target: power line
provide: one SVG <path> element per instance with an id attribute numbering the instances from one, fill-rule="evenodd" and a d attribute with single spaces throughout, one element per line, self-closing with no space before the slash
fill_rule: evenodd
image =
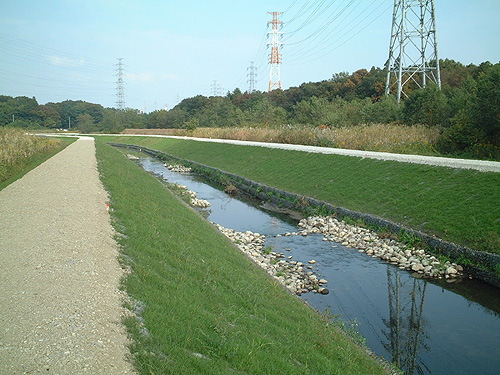
<path id="1" fill-rule="evenodd" d="M 370 7 L 377 2 L 373 0 L 370 5 L 364 9 L 362 13 L 358 14 L 355 18 L 350 20 L 348 23 L 343 25 L 339 24 L 335 27 L 324 37 L 316 43 L 312 45 L 309 43 L 306 50 L 304 48 L 291 52 L 290 62 L 301 60 L 301 59 L 309 62 L 317 60 L 331 53 L 336 49 L 344 45 L 367 28 L 381 17 L 388 12 L 392 5 L 390 5 L 377 14 L 370 20 L 371 17 L 385 4 L 381 2 L 374 8 L 370 10 Z M 331 36 L 340 26 L 344 33 L 339 33 L 336 38 L 331 38 Z M 328 45 L 321 44 L 329 37 L 330 37 Z M 349 14 L 352 14 L 355 8 L 353 8 Z M 362 15 L 368 13 L 365 17 L 361 18 Z M 345 7 L 343 11 L 347 10 Z"/>
<path id="2" fill-rule="evenodd" d="M 360 3 L 357 3 L 351 11 L 344 16 L 343 15 L 355 1 L 354 0 L 350 0 L 348 4 L 337 13 L 331 14 L 329 25 L 333 24 L 334 26 L 328 34 L 327 34 L 313 45 L 309 42 L 305 48 L 309 48 L 302 55 L 308 55 L 317 48 L 324 50 L 326 41 L 337 29 L 341 27 L 343 20 L 348 18 Z M 324 28 L 314 36 L 312 40 L 319 38 L 323 32 L 327 28 Z M 342 22 L 337 23 L 333 22 L 342 16 L 343 16 Z M 299 44 L 303 43 L 306 40 L 301 40 Z"/>
<path id="3" fill-rule="evenodd" d="M 339 4 L 328 17 L 323 24 L 311 33 L 306 37 L 300 40 L 295 42 L 291 41 L 287 41 L 287 46 L 299 45 L 312 38 L 315 39 L 321 36 L 325 30 L 327 30 L 330 26 L 334 25 L 334 31 L 338 27 L 340 23 L 334 23 L 348 8 L 355 0 L 349 0 L 350 2 L 343 8 L 338 13 L 338 11 L 343 3 Z M 286 33 L 286 36 L 293 35 L 292 33 Z"/>

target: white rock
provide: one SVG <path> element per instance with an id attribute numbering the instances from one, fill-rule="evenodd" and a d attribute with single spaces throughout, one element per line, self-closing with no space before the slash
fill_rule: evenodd
<path id="1" fill-rule="evenodd" d="M 411 269 L 416 272 L 425 270 L 423 265 L 419 263 L 416 263 L 412 265 Z"/>
<path id="2" fill-rule="evenodd" d="M 446 270 L 446 274 L 449 275 L 454 275 L 458 273 L 458 272 L 455 268 L 451 267 L 448 267 Z"/>

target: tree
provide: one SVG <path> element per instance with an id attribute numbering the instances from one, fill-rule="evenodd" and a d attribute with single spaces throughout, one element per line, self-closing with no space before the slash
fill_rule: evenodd
<path id="1" fill-rule="evenodd" d="M 329 101 L 325 98 L 318 98 L 314 96 L 307 100 L 303 100 L 293 107 L 293 122 L 301 124 L 309 124 L 315 126 L 317 126 L 326 121 L 327 114 L 329 110 Z"/>
<path id="2" fill-rule="evenodd" d="M 7 125 L 17 120 L 22 120 L 23 124 L 36 123 L 40 120 L 36 115 L 32 113 L 32 110 L 36 108 L 38 104 L 35 98 L 30 98 L 23 96 L 19 97 L 1 96 L 0 99 L 0 125 Z"/>
<path id="3" fill-rule="evenodd" d="M 175 108 L 180 109 L 185 111 L 191 116 L 196 116 L 205 106 L 209 104 L 209 98 L 206 97 L 201 95 L 199 95 L 191 98 L 187 98 L 181 101 Z"/>
<path id="4" fill-rule="evenodd" d="M 148 128 L 182 128 L 184 124 L 189 118 L 188 113 L 184 110 L 176 107 L 169 111 L 163 110 L 155 111 L 149 114 L 148 119 Z"/>
<path id="5" fill-rule="evenodd" d="M 500 63 L 488 67 L 483 74 L 478 78 L 477 85 L 477 104 L 474 113 L 475 123 L 478 129 L 482 134 L 482 138 L 484 142 L 496 146 L 500 146 Z"/>
<path id="6" fill-rule="evenodd" d="M 387 95 L 389 96 L 384 96 L 379 100 L 375 102 L 365 102 L 365 105 L 361 108 L 362 122 L 367 124 L 370 123 L 389 123 L 399 121 L 402 119 L 402 107 L 398 103 L 396 97 L 392 95 Z"/>
<path id="7" fill-rule="evenodd" d="M 58 111 L 57 106 L 52 103 L 45 105 L 40 105 L 33 109 L 31 113 L 39 117 L 41 122 L 41 125 L 48 128 L 56 128 L 61 126 L 61 118 Z"/>
<path id="8" fill-rule="evenodd" d="M 404 121 L 408 124 L 422 124 L 434 126 L 437 125 L 441 125 L 447 121 L 448 112 L 447 99 L 443 92 L 439 88 L 434 85 L 430 85 L 423 89 L 414 90 L 410 93 L 409 98 L 404 101 L 403 114 Z"/>
<path id="9" fill-rule="evenodd" d="M 93 120 L 92 116 L 89 114 L 81 114 L 77 116 L 77 126 L 79 131 L 83 133 L 90 133 L 96 131 L 96 127 Z"/>

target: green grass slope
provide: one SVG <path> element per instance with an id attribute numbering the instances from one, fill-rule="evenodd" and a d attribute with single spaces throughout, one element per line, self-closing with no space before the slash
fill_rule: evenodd
<path id="1" fill-rule="evenodd" d="M 141 374 L 384 374 L 382 366 L 336 329 L 326 320 L 277 284 L 233 246 L 225 237 L 193 210 L 182 203 L 157 180 L 128 160 L 118 151 L 98 140 L 97 153 L 101 178 L 110 195 L 112 219 L 115 227 L 122 235 L 117 236 L 122 247 L 123 261 L 132 269 L 123 284 L 124 289 L 136 303 L 131 303 L 141 319 L 128 318 L 126 323 L 133 339 L 132 352 L 135 364 Z"/>
<path id="2" fill-rule="evenodd" d="M 115 137 L 113 141 L 147 146 L 180 157 L 203 163 L 274 187 L 319 199 L 335 205 L 381 217 L 462 245 L 489 252 L 500 253 L 500 173 L 475 171 L 335 155 L 329 155 L 246 146 L 146 137 Z"/>

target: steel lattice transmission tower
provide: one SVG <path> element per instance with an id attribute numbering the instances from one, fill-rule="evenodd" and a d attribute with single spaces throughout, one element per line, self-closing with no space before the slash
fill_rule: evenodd
<path id="1" fill-rule="evenodd" d="M 218 82 L 217 80 L 213 80 L 213 82 L 211 86 L 210 87 L 211 91 L 211 95 L 214 96 L 221 96 L 222 94 L 222 88 Z"/>
<path id="2" fill-rule="evenodd" d="M 422 88 L 430 82 L 434 82 L 440 89 L 441 85 L 437 43 L 434 0 L 394 0 L 394 6 L 389 56 L 386 63 L 387 75 L 385 94 L 395 93 L 399 102 L 402 97 L 408 97 L 407 88 Z"/>
<path id="3" fill-rule="evenodd" d="M 123 61 L 122 63 L 123 58 L 118 58 L 118 63 L 116 64 L 117 68 L 117 72 L 116 77 L 117 75 L 116 88 L 116 95 L 117 99 L 116 104 L 118 109 L 122 110 L 125 108 L 124 93 L 124 66 Z"/>
<path id="4" fill-rule="evenodd" d="M 255 91 L 255 85 L 257 74 L 257 68 L 254 61 L 251 61 L 250 64 L 249 68 L 247 68 L 248 72 L 247 77 L 248 75 L 248 79 L 249 87 L 248 92 L 251 93 Z"/>
<path id="5" fill-rule="evenodd" d="M 279 15 L 283 14 L 283 12 L 267 12 L 273 16 L 273 20 L 267 23 L 272 26 L 271 31 L 267 33 L 269 38 L 271 35 L 271 41 L 267 46 L 271 46 L 270 61 L 269 59 L 270 67 L 270 77 L 268 90 L 269 92 L 275 89 L 282 89 L 282 84 L 280 74 L 280 65 L 282 61 L 280 50 L 282 45 L 281 38 L 283 33 L 280 31 L 284 22 L 278 20 Z"/>

